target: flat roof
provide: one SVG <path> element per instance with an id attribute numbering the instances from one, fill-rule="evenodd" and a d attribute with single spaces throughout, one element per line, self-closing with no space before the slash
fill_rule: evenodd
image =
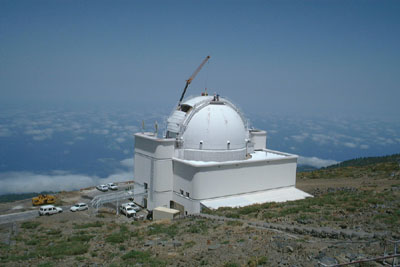
<path id="1" fill-rule="evenodd" d="M 295 155 L 289 154 L 281 152 L 269 150 L 264 149 L 266 150 L 255 151 L 249 155 L 253 156 L 252 157 L 248 159 L 231 161 L 215 162 L 217 161 L 203 161 L 187 160 L 176 158 L 173 160 L 177 160 L 188 164 L 196 167 L 205 166 L 221 165 L 230 164 L 246 163 L 253 162 L 263 161 L 276 160 L 288 158 L 293 157 L 298 157 Z"/>
<path id="2" fill-rule="evenodd" d="M 200 201 L 200 203 L 209 208 L 213 209 L 217 209 L 221 207 L 241 207 L 256 204 L 260 204 L 270 202 L 283 202 L 304 199 L 308 197 L 313 197 L 311 195 L 292 186 L 293 187 L 286 187 L 257 192 L 250 193 L 217 198 Z"/>
<path id="3" fill-rule="evenodd" d="M 152 210 L 155 211 L 153 210 L 160 211 L 167 213 L 174 214 L 181 212 L 179 210 L 173 209 L 168 208 L 160 206 L 161 207 L 157 207 Z"/>

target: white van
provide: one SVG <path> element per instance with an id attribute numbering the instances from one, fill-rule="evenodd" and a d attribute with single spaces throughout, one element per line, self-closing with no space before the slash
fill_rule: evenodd
<path id="1" fill-rule="evenodd" d="M 122 204 L 120 207 L 120 212 L 126 216 L 129 217 L 136 217 L 136 212 L 130 205 L 126 204 Z"/>
<path id="2" fill-rule="evenodd" d="M 62 208 L 53 206 L 54 205 L 43 205 L 45 206 L 41 206 L 39 210 L 39 214 L 40 216 L 45 215 L 50 215 L 58 213 L 61 213 L 63 211 Z"/>

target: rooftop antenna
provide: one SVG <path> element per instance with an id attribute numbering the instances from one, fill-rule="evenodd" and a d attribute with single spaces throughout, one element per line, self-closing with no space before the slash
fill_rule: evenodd
<path id="1" fill-rule="evenodd" d="M 210 59 L 210 56 L 207 56 L 199 66 L 193 73 L 187 81 L 186 79 L 186 84 L 182 94 L 179 101 L 178 106 L 179 108 L 180 106 L 185 94 L 188 87 L 192 81 L 196 76 L 202 68 L 206 62 Z"/>
<path id="2" fill-rule="evenodd" d="M 158 133 L 158 124 L 156 120 L 154 126 L 155 130 L 155 134 L 157 137 Z"/>

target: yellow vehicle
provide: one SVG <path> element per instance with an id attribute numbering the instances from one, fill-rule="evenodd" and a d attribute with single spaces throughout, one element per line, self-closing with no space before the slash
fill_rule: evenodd
<path id="1" fill-rule="evenodd" d="M 48 204 L 52 204 L 55 203 L 55 196 L 51 195 L 45 195 L 41 194 L 36 197 L 33 197 L 32 200 L 32 204 L 35 206 Z"/>

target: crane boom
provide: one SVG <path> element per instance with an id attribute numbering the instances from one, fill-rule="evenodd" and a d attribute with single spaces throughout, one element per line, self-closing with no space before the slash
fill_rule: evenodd
<path id="1" fill-rule="evenodd" d="M 189 85 L 199 72 L 207 61 L 210 59 L 210 56 L 207 56 L 199 66 L 193 73 L 190 77 L 186 82 L 186 84 L 180 99 L 179 102 L 178 107 L 179 107 L 183 99 L 187 89 Z"/>

